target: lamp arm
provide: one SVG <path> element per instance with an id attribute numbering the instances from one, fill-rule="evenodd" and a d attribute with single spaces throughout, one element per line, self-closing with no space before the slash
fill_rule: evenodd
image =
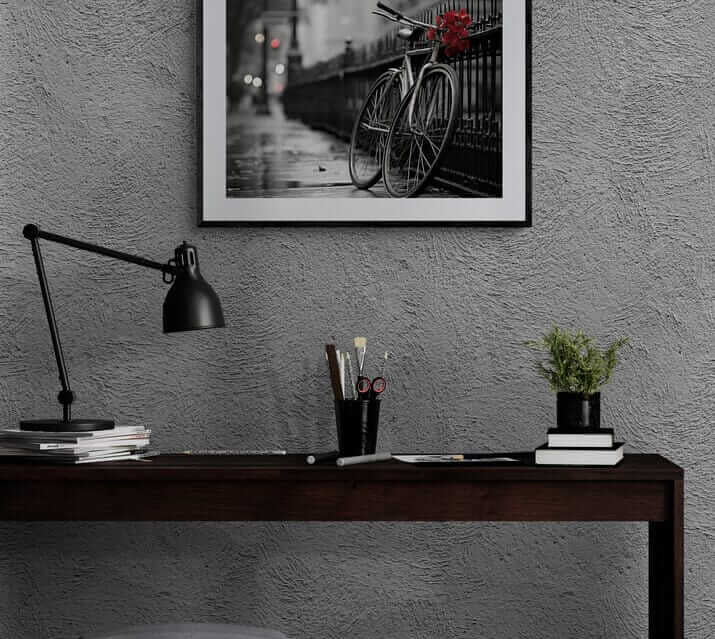
<path id="1" fill-rule="evenodd" d="M 74 395 L 71 388 L 55 317 L 54 311 L 39 244 L 37 237 L 30 238 L 34 260 L 39 281 L 42 297 L 49 326 L 61 387 L 58 399 L 63 408 L 63 421 L 68 423 L 71 419 L 71 405 L 74 399 Z"/>
<path id="2" fill-rule="evenodd" d="M 61 387 L 58 397 L 63 409 L 63 422 L 71 422 L 71 405 L 74 400 L 60 339 L 50 292 L 39 243 L 39 238 L 110 257 L 160 271 L 165 274 L 175 275 L 180 271 L 179 267 L 168 263 L 164 264 L 125 253 L 47 232 L 41 230 L 35 225 L 30 224 L 24 227 L 23 234 L 31 243 L 35 264 L 46 314 L 49 326 Z"/>
<path id="3" fill-rule="evenodd" d="M 25 226 L 23 230 L 23 234 L 26 238 L 31 240 L 40 238 L 57 243 L 73 247 L 82 250 L 102 255 L 123 261 L 158 270 L 164 273 L 177 274 L 180 269 L 173 265 L 168 263 L 162 263 L 151 260 L 82 241 L 48 232 L 41 230 L 35 225 L 30 224 Z"/>

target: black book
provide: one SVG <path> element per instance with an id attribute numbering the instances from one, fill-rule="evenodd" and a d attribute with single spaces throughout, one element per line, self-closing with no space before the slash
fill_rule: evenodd
<path id="1" fill-rule="evenodd" d="M 548 429 L 548 446 L 552 448 L 607 448 L 613 446 L 614 440 L 614 433 L 613 429 L 586 429 L 575 430 L 559 429 Z"/>
<path id="2" fill-rule="evenodd" d="M 623 459 L 625 443 L 617 442 L 610 447 L 598 448 L 552 448 L 545 444 L 535 450 L 535 463 L 546 465 L 602 466 L 615 466 Z"/>
<path id="3" fill-rule="evenodd" d="M 591 429 L 579 428 L 560 428 L 549 428 L 547 432 L 550 433 L 582 434 L 607 433 L 613 434 L 615 429 L 609 428 L 595 428 Z"/>

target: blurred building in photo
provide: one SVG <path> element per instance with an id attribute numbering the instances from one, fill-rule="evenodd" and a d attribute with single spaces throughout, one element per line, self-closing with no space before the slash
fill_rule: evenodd
<path id="1" fill-rule="evenodd" d="M 377 0 L 299 0 L 301 15 L 299 26 L 299 39 L 303 56 L 303 66 L 309 67 L 320 61 L 327 60 L 345 51 L 346 41 L 350 40 L 355 49 L 372 42 L 387 32 L 396 28 L 395 24 L 371 13 L 376 7 Z M 385 0 L 386 4 L 408 15 L 414 15 L 435 4 L 434 0 Z"/>
<path id="2" fill-rule="evenodd" d="M 286 84 L 291 63 L 298 61 L 302 67 L 308 68 L 320 62 L 328 60 L 344 52 L 348 41 L 354 49 L 367 45 L 397 27 L 394 23 L 372 14 L 378 0 L 228 0 L 228 62 L 229 102 L 237 104 L 242 96 L 261 94 L 264 84 L 269 96 L 281 95 Z M 434 0 L 388 0 L 387 4 L 408 15 L 415 15 L 435 4 Z M 291 51 L 292 33 L 291 15 L 294 7 L 298 10 L 296 35 L 298 44 L 297 52 Z M 263 65 L 263 37 L 269 42 L 265 73 Z"/>

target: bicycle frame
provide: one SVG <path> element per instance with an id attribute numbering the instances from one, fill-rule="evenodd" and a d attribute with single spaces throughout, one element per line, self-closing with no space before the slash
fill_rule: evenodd
<path id="1" fill-rule="evenodd" d="M 415 86 L 408 111 L 408 120 L 411 130 L 413 127 L 414 105 L 425 74 L 433 65 L 437 63 L 440 49 L 440 40 L 435 40 L 433 46 L 419 49 L 410 49 L 407 44 L 401 67 L 389 69 L 400 74 L 401 86 L 401 99 L 405 97 L 410 89 Z M 434 25 L 428 24 L 402 15 L 398 17 L 381 10 L 376 10 L 372 13 L 396 23 L 411 27 L 418 27 L 424 29 L 433 29 L 438 32 L 444 30 Z M 416 79 L 410 57 L 426 55 L 428 52 L 430 56 L 426 63 L 422 66 Z"/>

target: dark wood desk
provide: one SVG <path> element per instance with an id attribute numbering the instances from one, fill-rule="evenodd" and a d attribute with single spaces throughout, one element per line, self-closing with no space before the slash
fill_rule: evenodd
<path id="1" fill-rule="evenodd" d="M 303 456 L 271 457 L 208 457 L 162 456 L 147 462 L 119 462 L 78 466 L 53 466 L 12 461 L 0 461 L 0 520 L 15 521 L 285 521 L 649 521 L 649 638 L 683 638 L 683 469 L 657 455 L 628 455 L 617 468 L 493 467 L 419 467 L 393 462 L 347 467 L 305 465 Z"/>

